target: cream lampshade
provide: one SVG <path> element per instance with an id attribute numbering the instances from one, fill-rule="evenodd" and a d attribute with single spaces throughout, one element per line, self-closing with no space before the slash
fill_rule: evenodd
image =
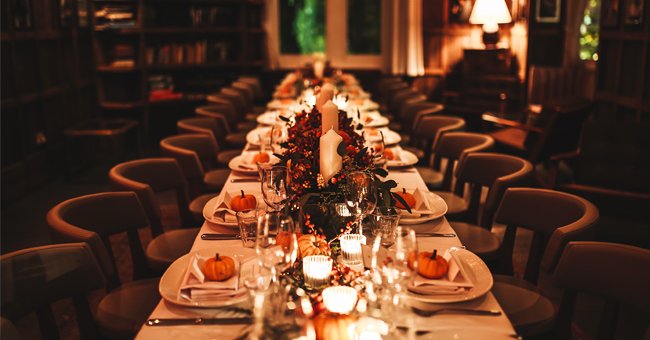
<path id="1" fill-rule="evenodd" d="M 471 24 L 483 24 L 483 40 L 487 48 L 488 47 L 493 47 L 498 41 L 498 31 L 499 29 L 498 24 L 509 23 L 512 21 L 511 15 L 505 2 L 505 0 L 477 0 L 472 10 L 469 20 Z"/>

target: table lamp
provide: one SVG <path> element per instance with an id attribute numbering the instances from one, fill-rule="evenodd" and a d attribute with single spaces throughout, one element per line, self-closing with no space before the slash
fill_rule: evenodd
<path id="1" fill-rule="evenodd" d="M 488 48 L 495 48 L 499 40 L 499 28 L 498 24 L 509 23 L 512 21 L 510 13 L 504 0 L 477 0 L 472 10 L 469 20 L 471 24 L 483 24 L 483 41 L 487 49 Z"/>

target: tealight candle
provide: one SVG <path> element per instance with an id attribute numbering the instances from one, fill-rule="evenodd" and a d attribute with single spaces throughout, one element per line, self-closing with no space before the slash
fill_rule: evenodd
<path id="1" fill-rule="evenodd" d="M 327 310 L 334 313 L 347 314 L 353 310 L 357 302 L 358 297 L 357 292 L 354 288 L 345 286 L 336 286 L 332 287 L 329 287 L 323 290 L 322 294 L 323 302 Z"/>
<path id="2" fill-rule="evenodd" d="M 353 270 L 358 271 L 363 271 L 363 260 L 362 249 L 361 245 L 366 243 L 366 236 L 359 234 L 344 234 L 339 237 L 342 255 L 343 255 L 343 263 L 349 267 Z"/>
<path id="3" fill-rule="evenodd" d="M 313 64 L 313 69 L 315 77 L 319 79 L 323 78 L 324 74 L 325 67 L 325 63 L 324 62 L 319 60 L 320 61 L 315 61 Z"/>
<path id="4" fill-rule="evenodd" d="M 332 268 L 332 260 L 328 256 L 320 255 L 313 255 L 307 256 L 303 259 L 303 272 L 305 283 L 309 288 L 317 288 L 328 283 Z"/>

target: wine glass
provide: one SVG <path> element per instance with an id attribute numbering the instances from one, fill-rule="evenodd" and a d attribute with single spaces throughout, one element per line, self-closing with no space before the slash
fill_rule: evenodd
<path id="1" fill-rule="evenodd" d="M 296 261 L 298 253 L 298 245 L 293 221 L 291 217 L 280 212 L 269 212 L 259 218 L 258 223 L 255 247 L 258 260 L 260 267 L 271 272 L 274 282 L 277 282 L 278 277 L 278 273 L 290 266 Z"/>
<path id="2" fill-rule="evenodd" d="M 345 201 L 351 212 L 355 217 L 355 222 L 358 227 L 357 234 L 363 234 L 362 221 L 365 216 L 374 210 L 377 202 L 376 191 L 374 179 L 370 174 L 360 171 L 347 174 L 347 186 L 345 194 Z"/>
<path id="3" fill-rule="evenodd" d="M 283 166 L 274 166 L 269 168 L 262 168 L 262 176 L 261 187 L 264 200 L 271 209 L 275 211 L 280 211 L 285 207 L 288 198 L 287 191 L 287 168 Z"/>

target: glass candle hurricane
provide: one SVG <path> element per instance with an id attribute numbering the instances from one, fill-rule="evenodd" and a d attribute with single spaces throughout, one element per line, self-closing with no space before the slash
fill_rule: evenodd
<path id="1" fill-rule="evenodd" d="M 328 283 L 332 269 L 332 260 L 330 257 L 323 255 L 312 255 L 310 256 L 306 256 L 303 260 L 303 272 L 305 284 L 312 289 L 316 289 L 325 285 Z"/>

